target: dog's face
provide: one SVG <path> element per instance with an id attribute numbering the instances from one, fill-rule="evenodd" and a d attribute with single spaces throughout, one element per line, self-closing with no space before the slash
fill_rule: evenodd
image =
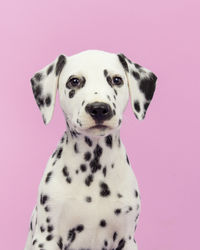
<path id="1" fill-rule="evenodd" d="M 48 123 L 51 119 L 54 107 L 56 93 L 57 87 L 59 92 L 60 104 L 65 116 L 68 126 L 77 132 L 92 136 L 106 136 L 112 131 L 120 128 L 123 113 L 128 102 L 130 93 L 133 110 L 138 119 L 143 119 L 154 92 L 155 88 L 156 77 L 152 72 L 141 66 L 133 63 L 122 54 L 117 54 L 94 50 L 90 50 L 68 57 L 62 55 L 57 58 L 54 62 L 48 65 L 34 76 L 31 80 L 34 95 L 43 117 L 44 122 Z"/>

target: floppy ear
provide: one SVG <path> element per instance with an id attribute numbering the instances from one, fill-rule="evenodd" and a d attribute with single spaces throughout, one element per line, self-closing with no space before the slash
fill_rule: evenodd
<path id="1" fill-rule="evenodd" d="M 52 117 L 55 103 L 57 86 L 58 86 L 58 82 L 60 74 L 63 68 L 66 63 L 66 57 L 63 55 L 58 56 L 53 62 L 48 65 L 35 74 L 31 79 L 32 88 L 35 99 L 38 106 L 42 114 L 42 117 L 45 124 L 49 123 Z"/>
<path id="2" fill-rule="evenodd" d="M 137 119 L 141 120 L 145 118 L 146 112 L 153 97 L 154 92 L 155 90 L 157 77 L 154 73 L 138 64 L 134 63 L 130 60 L 123 54 L 117 54 L 118 57 L 127 75 L 128 83 L 129 87 L 129 91 L 131 99 L 131 103 L 133 111 Z"/>

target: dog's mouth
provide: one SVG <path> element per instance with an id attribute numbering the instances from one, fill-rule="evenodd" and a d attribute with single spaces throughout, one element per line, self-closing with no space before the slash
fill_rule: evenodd
<path id="1" fill-rule="evenodd" d="M 101 130 L 105 130 L 110 128 L 111 127 L 104 125 L 98 124 L 96 125 L 88 128 L 91 130 L 96 129 Z"/>

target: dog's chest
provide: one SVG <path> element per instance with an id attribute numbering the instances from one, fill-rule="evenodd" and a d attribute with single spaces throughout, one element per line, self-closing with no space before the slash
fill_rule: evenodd
<path id="1" fill-rule="evenodd" d="M 80 223 L 86 225 L 89 230 L 95 230 L 104 223 L 109 224 L 110 228 L 121 230 L 124 228 L 129 228 L 128 224 L 133 228 L 135 218 L 139 212 L 140 202 L 138 195 L 135 195 L 138 190 L 137 182 L 131 167 L 128 162 L 125 150 L 121 145 L 120 150 L 117 148 L 106 148 L 101 145 L 97 145 L 93 147 L 85 147 L 83 151 L 80 144 L 73 144 L 65 146 L 59 145 L 55 154 L 50 158 L 40 186 L 40 194 L 48 196 L 47 205 L 50 207 L 55 223 L 58 223 L 59 231 L 65 231 L 66 224 L 62 222 L 66 220 L 68 228 Z"/>

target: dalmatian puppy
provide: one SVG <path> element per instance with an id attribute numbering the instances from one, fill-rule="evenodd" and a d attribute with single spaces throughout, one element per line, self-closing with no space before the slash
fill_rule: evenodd
<path id="1" fill-rule="evenodd" d="M 122 249 L 131 250 L 138 250 L 134 235 L 140 211 L 140 196 L 137 181 L 132 169 L 124 146 L 120 138 L 120 129 L 123 113 L 130 97 L 133 111 L 137 119 L 142 120 L 145 116 L 146 112 L 154 93 L 157 77 L 149 70 L 131 61 L 124 54 L 117 54 L 96 50 L 88 50 L 69 57 L 61 55 L 54 61 L 35 74 L 31 81 L 34 96 L 43 118 L 44 123 L 48 124 L 52 118 L 55 102 L 57 88 L 59 93 L 60 105 L 64 113 L 67 129 L 64 133 L 54 153 L 50 156 L 39 187 L 37 202 L 32 214 L 29 232 L 25 250 L 118 250 Z"/>

